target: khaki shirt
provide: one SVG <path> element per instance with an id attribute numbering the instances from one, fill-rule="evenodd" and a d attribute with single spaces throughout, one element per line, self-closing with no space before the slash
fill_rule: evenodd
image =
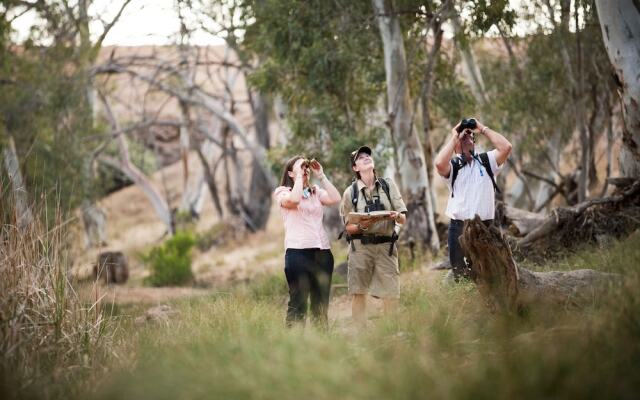
<path id="1" fill-rule="evenodd" d="M 340 207 L 340 214 L 344 222 L 348 213 L 353 211 L 358 212 L 365 212 L 365 208 L 367 204 L 366 198 L 372 201 L 377 197 L 384 206 L 387 211 L 407 212 L 407 208 L 397 187 L 393 180 L 385 178 L 378 178 L 383 179 L 388 183 L 391 202 L 378 181 L 375 184 L 375 188 L 372 192 L 361 179 L 357 181 L 358 194 L 357 210 L 353 210 L 352 197 L 352 186 L 350 185 L 344 191 Z M 384 220 L 372 224 L 366 232 L 366 234 L 372 234 L 389 236 L 393 233 L 396 223 L 391 220 Z"/>

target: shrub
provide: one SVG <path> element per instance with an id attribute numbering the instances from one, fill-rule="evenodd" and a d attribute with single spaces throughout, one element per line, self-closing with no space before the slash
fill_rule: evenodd
<path id="1" fill-rule="evenodd" d="M 196 242 L 192 234 L 188 232 L 178 232 L 171 238 L 162 245 L 151 250 L 148 255 L 144 257 L 144 261 L 150 265 L 151 273 L 144 282 L 152 286 L 165 286 L 186 284 L 192 282 L 193 276 L 191 269 L 191 250 Z"/>

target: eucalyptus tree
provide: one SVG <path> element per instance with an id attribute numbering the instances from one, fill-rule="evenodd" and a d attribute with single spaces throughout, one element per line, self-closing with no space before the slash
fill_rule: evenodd
<path id="1" fill-rule="evenodd" d="M 91 67 L 105 38 L 119 19 L 130 0 L 117 1 L 115 15 L 106 21 L 89 12 L 92 2 L 88 0 L 73 2 L 62 0 L 36 1 L 21 1 L 7 0 L 0 5 L 0 144 L 8 147 L 9 137 L 14 139 L 17 155 L 24 172 L 25 184 L 29 193 L 57 191 L 57 201 L 63 204 L 65 211 L 79 205 L 80 201 L 98 189 L 97 183 L 86 180 L 86 175 L 78 172 L 88 172 L 88 162 L 99 128 L 93 124 Z M 26 15 L 31 15 L 33 22 L 24 39 L 16 39 L 15 26 Z"/>
<path id="2" fill-rule="evenodd" d="M 311 6 L 306 2 L 289 0 L 276 2 L 251 2 L 250 15 L 253 24 L 248 28 L 245 44 L 264 57 L 262 65 L 251 77 L 251 82 L 264 90 L 276 94 L 287 103 L 289 125 L 295 133 L 287 148 L 291 152 L 302 151 L 319 155 L 340 173 L 338 179 L 346 186 L 352 177 L 347 156 L 358 144 L 369 143 L 390 162 L 411 211 L 409 234 L 420 243 L 438 247 L 432 203 L 426 158 L 431 153 L 430 142 L 426 152 L 419 134 L 423 112 L 418 112 L 418 101 L 411 100 L 410 91 L 417 93 L 416 100 L 424 100 L 428 105 L 430 96 L 447 90 L 456 79 L 437 81 L 435 71 L 446 70 L 449 77 L 454 68 L 441 68 L 445 59 L 438 54 L 442 38 L 440 2 L 402 2 L 392 16 L 396 24 L 396 39 L 409 41 L 411 47 L 402 61 L 401 72 L 397 73 L 398 62 L 385 49 L 380 15 L 372 1 L 312 2 Z M 437 39 L 437 43 L 426 44 L 428 34 Z M 399 80 L 389 81 L 388 76 L 395 76 Z M 424 57 L 430 57 L 432 62 L 425 62 Z M 424 131 L 426 139 L 430 131 Z"/>
<path id="3" fill-rule="evenodd" d="M 597 179 L 595 166 L 596 156 L 596 144 L 614 121 L 613 83 L 607 71 L 606 54 L 598 36 L 600 35 L 594 6 L 588 2 L 569 3 L 565 2 L 522 3 L 515 16 L 515 21 L 522 26 L 526 24 L 530 31 L 523 37 L 514 34 L 511 28 L 500 23 L 493 25 L 498 28 L 504 52 L 496 50 L 481 57 L 480 63 L 491 105 L 485 112 L 502 130 L 513 133 L 515 154 L 511 157 L 512 165 L 526 189 L 520 195 L 527 193 L 528 199 L 508 199 L 538 211 L 547 206 L 556 195 L 562 195 L 567 203 L 574 204 L 590 190 L 595 193 Z M 607 149 L 613 146 L 610 140 Z M 573 140 L 577 133 L 579 140 Z"/>
<path id="4" fill-rule="evenodd" d="M 380 53 L 375 22 L 368 1 L 339 1 L 335 2 L 286 0 L 276 2 L 270 1 L 247 2 L 246 18 L 254 22 L 247 29 L 244 40 L 244 46 L 262 58 L 260 65 L 250 76 L 250 83 L 261 90 L 279 97 L 286 104 L 288 124 L 294 134 L 289 142 L 287 152 L 302 152 L 319 157 L 332 170 L 338 167 L 338 181 L 346 185 L 352 175 L 348 169 L 348 155 L 361 141 L 374 145 L 378 142 L 381 127 L 369 125 L 369 118 L 376 112 L 384 71 L 383 67 L 375 58 Z M 282 156 L 272 155 L 281 161 Z"/>
<path id="5" fill-rule="evenodd" d="M 180 2 L 189 7 L 196 16 L 197 22 L 193 24 L 193 29 L 223 39 L 226 45 L 234 54 L 237 60 L 237 65 L 233 66 L 227 64 L 222 67 L 227 70 L 233 68 L 245 78 L 258 68 L 261 63 L 261 57 L 244 44 L 245 35 L 247 27 L 251 22 L 243 6 L 245 2 L 237 0 L 183 0 Z M 247 190 L 237 195 L 240 207 L 245 209 L 252 229 L 264 229 L 270 213 L 272 201 L 272 193 L 275 183 L 275 178 L 270 170 L 264 168 L 265 159 L 259 159 L 254 157 L 252 161 L 250 181 Z M 271 106 L 271 100 L 265 93 L 247 84 L 246 90 L 247 98 L 253 118 L 253 127 L 256 145 L 261 147 L 266 153 L 270 148 L 272 135 L 270 130 Z"/>
<path id="6" fill-rule="evenodd" d="M 627 0 L 604 1 L 596 0 L 595 3 L 597 7 L 604 43 L 616 76 L 618 89 L 621 99 L 624 120 L 622 145 L 620 157 L 620 170 L 623 176 L 634 178 L 640 177 L 640 48 L 640 7 L 637 1 Z"/>
<path id="7" fill-rule="evenodd" d="M 373 0 L 372 5 L 375 12 L 382 43 L 386 75 L 387 103 L 387 123 L 391 131 L 391 141 L 393 145 L 396 179 L 399 183 L 410 215 L 407 228 L 410 235 L 422 244 L 429 244 L 434 252 L 439 248 L 439 240 L 435 225 L 433 198 L 430 193 L 430 181 L 422 143 L 414 124 L 414 112 L 410 88 L 410 79 L 404 40 L 404 33 L 401 28 L 398 14 L 399 10 L 392 0 Z"/>

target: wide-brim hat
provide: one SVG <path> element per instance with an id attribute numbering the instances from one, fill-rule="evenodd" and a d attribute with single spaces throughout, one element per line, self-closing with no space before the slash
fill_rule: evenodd
<path id="1" fill-rule="evenodd" d="M 350 154 L 350 158 L 352 166 L 355 165 L 357 158 L 360 153 L 365 153 L 369 155 L 370 156 L 372 155 L 372 151 L 371 148 L 365 145 L 366 146 L 361 146 Z"/>

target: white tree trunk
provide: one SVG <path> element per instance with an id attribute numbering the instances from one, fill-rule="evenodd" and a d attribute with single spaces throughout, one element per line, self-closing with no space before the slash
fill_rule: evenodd
<path id="1" fill-rule="evenodd" d="M 485 88 L 481 73 L 477 64 L 473 50 L 468 42 L 459 41 L 458 45 L 463 64 L 463 72 L 466 77 L 472 92 L 478 104 L 482 106 L 486 105 L 487 101 L 485 94 Z M 453 25 L 456 35 L 462 35 L 462 28 L 458 14 L 454 13 L 452 20 Z"/>
<path id="2" fill-rule="evenodd" d="M 134 165 L 130 161 L 121 151 L 121 160 L 117 160 L 113 158 L 105 156 L 100 156 L 100 161 L 119 170 L 127 176 L 136 184 L 141 188 L 151 203 L 157 215 L 166 226 L 169 233 L 174 234 L 171 212 L 169 206 L 160 193 L 153 185 L 149 179 Z"/>
<path id="3" fill-rule="evenodd" d="M 12 188 L 15 205 L 16 219 L 17 224 L 20 229 L 23 229 L 31 223 L 33 218 L 28 202 L 27 193 L 25 185 L 20 171 L 18 158 L 16 152 L 13 137 L 9 136 L 8 144 L 3 151 L 4 165 L 9 177 Z"/>
<path id="4" fill-rule="evenodd" d="M 174 233 L 173 219 L 169 205 L 162 196 L 160 192 L 155 188 L 151 182 L 130 160 L 128 145 L 124 136 L 119 127 L 119 125 L 106 98 L 99 92 L 99 96 L 105 109 L 105 114 L 111 125 L 112 133 L 116 138 L 120 155 L 120 160 L 115 159 L 107 156 L 100 156 L 100 161 L 119 170 L 131 179 L 135 184 L 139 185 L 151 203 L 157 215 L 166 226 L 170 236 Z"/>
<path id="5" fill-rule="evenodd" d="M 605 46 L 618 79 L 619 91 L 622 99 L 624 123 L 622 146 L 619 160 L 620 170 L 623 177 L 640 178 L 640 36 L 640 6 L 636 0 L 596 0 L 596 4 Z"/>
<path id="6" fill-rule="evenodd" d="M 430 202 L 428 191 L 429 179 L 425 162 L 423 148 L 417 132 L 412 125 L 412 111 L 407 68 L 403 37 L 398 18 L 394 13 L 393 0 L 372 0 L 373 5 L 377 18 L 383 45 L 387 87 L 387 109 L 389 121 L 392 131 L 392 138 L 395 142 L 398 170 L 401 179 L 399 183 L 409 212 L 407 231 L 416 241 L 429 244 L 435 252 L 439 247 L 439 240 L 434 228 L 429 226 L 429 219 L 433 220 L 433 210 L 427 206 Z"/>
<path id="7" fill-rule="evenodd" d="M 258 161 L 254 159 L 252 163 L 251 172 L 251 180 L 246 200 L 247 212 L 253 223 L 257 229 L 261 230 L 265 228 L 269 217 L 272 203 L 271 193 L 275 188 L 269 185 L 269 181 L 275 181 L 274 177 L 265 177 Z M 263 93 L 248 91 L 251 100 L 252 110 L 255 122 L 256 142 L 262 147 L 268 150 L 270 146 L 271 137 L 269 127 L 269 103 Z"/>

